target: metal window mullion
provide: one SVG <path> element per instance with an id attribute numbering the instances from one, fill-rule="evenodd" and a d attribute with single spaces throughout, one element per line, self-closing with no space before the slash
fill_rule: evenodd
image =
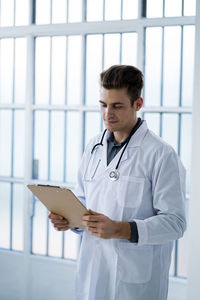
<path id="1" fill-rule="evenodd" d="M 160 98 L 160 105 L 162 108 L 163 104 L 163 94 L 164 86 L 163 88 L 164 78 L 164 57 L 165 53 L 164 44 L 165 34 L 164 27 L 162 27 L 162 44 L 161 49 L 162 53 L 161 64 L 161 83 Z"/>
<path id="2" fill-rule="evenodd" d="M 52 7 L 52 0 L 50 0 L 50 24 L 52 24 L 52 14 L 53 16 Z"/>
<path id="3" fill-rule="evenodd" d="M 124 4 L 123 6 L 124 2 L 125 1 L 121 0 L 121 6 L 120 19 L 123 20 L 123 14 Z"/>
<path id="4" fill-rule="evenodd" d="M 179 91 L 179 105 L 181 108 L 182 104 L 182 91 L 183 75 L 183 26 L 181 26 L 181 46 L 180 61 L 180 76 Z"/>
<path id="5" fill-rule="evenodd" d="M 182 0 L 182 16 L 184 16 L 184 0 Z"/>
<path id="6" fill-rule="evenodd" d="M 103 21 L 105 21 L 105 1 L 107 0 L 103 0 Z"/>
<path id="7" fill-rule="evenodd" d="M 13 26 L 16 26 L 16 0 L 14 0 L 14 15 Z"/>
<path id="8" fill-rule="evenodd" d="M 163 0 L 163 19 L 165 16 L 165 0 Z"/>
<path id="9" fill-rule="evenodd" d="M 82 22 L 86 22 L 87 18 L 87 0 L 82 0 Z"/>
<path id="10" fill-rule="evenodd" d="M 10 250 L 14 249 L 13 248 L 13 183 L 10 183 Z"/>
<path id="11" fill-rule="evenodd" d="M 120 58 L 120 65 L 122 62 L 122 33 L 120 33 L 120 55 L 119 60 Z"/>

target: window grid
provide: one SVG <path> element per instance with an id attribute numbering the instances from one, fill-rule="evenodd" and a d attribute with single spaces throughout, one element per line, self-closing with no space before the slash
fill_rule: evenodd
<path id="1" fill-rule="evenodd" d="M 102 53 L 104 52 L 104 38 L 106 33 L 119 33 L 119 29 L 114 28 L 116 24 L 123 24 L 122 28 L 129 28 L 129 32 L 136 32 L 140 35 L 139 38 L 141 38 L 141 34 L 145 35 L 145 27 L 162 26 L 163 33 L 162 38 L 162 83 L 163 81 L 163 67 L 164 33 L 164 26 L 172 26 L 178 23 L 181 28 L 181 63 L 183 60 L 183 25 L 194 25 L 194 17 L 175 17 L 171 20 L 167 18 L 158 20 L 153 20 L 141 19 L 139 25 L 137 20 L 135 21 L 112 21 L 108 23 L 114 23 L 109 27 L 107 26 L 108 22 L 105 22 L 105 0 L 103 2 L 103 20 L 106 25 L 98 27 L 98 24 L 93 24 L 91 29 L 90 23 L 82 32 L 83 40 L 83 79 L 83 103 L 75 107 L 66 104 L 63 106 L 58 107 L 50 104 L 45 106 L 39 105 L 31 105 L 30 110 L 33 113 L 38 110 L 43 109 L 48 109 L 49 113 L 49 137 L 50 135 L 50 127 L 51 111 L 58 109 L 65 110 L 65 129 L 66 127 L 67 117 L 66 113 L 72 110 L 81 112 L 83 129 L 85 129 L 85 113 L 89 111 L 98 111 L 98 106 L 90 107 L 85 107 L 86 102 L 85 81 L 86 75 L 85 71 L 86 61 L 86 35 L 97 33 L 103 34 Z M 32 39 L 34 39 L 45 34 L 48 36 L 64 35 L 63 34 L 68 25 L 60 26 L 50 24 L 48 30 L 44 31 L 39 25 L 33 30 L 31 30 L 31 26 L 24 27 L 21 31 L 17 28 L 12 28 L 12 32 L 8 30 L 7 31 L 3 30 L 0 34 L 0 38 L 12 37 L 14 38 L 21 36 L 25 36 L 31 33 Z M 162 122 L 163 113 L 168 113 L 170 109 L 169 107 L 163 107 L 163 91 L 161 90 L 161 106 L 156 108 L 144 107 L 143 111 L 143 115 L 146 113 L 156 111 L 160 112 L 160 134 L 162 137 L 162 130 L 163 120 Z M 191 113 L 191 107 L 185 108 L 171 108 L 171 112 L 179 114 L 178 152 L 180 155 L 180 139 L 181 117 L 181 113 Z M 11 105 L 4 104 L 0 104 L 0 109 L 12 109 L 12 129 L 14 125 L 14 109 L 25 109 L 27 105 L 14 104 L 14 93 Z M 12 152 L 12 165 L 11 178 L 0 177 L 0 181 L 11 182 L 11 186 L 16 182 L 24 182 L 24 181 L 13 177 L 13 149 Z M 69 24 L 70 30 L 76 34 L 80 34 L 80 29 L 74 24 Z M 177 276 L 177 266 L 178 244 L 177 242 L 175 253 L 175 267 L 174 276 Z M 180 76 L 180 83 L 179 106 L 181 106 L 182 76 Z M 120 63 L 121 61 L 121 38 L 123 33 L 128 31 L 121 29 L 120 34 Z M 85 138 L 85 130 L 82 131 L 82 149 L 84 148 Z M 84 4 L 83 11 L 84 20 L 86 20 L 86 7 Z M 34 183 L 40 182 L 37 179 L 33 180 L 30 178 L 25 178 L 25 181 L 29 180 L 30 180 Z M 143 1 L 143 11 L 142 15 L 147 15 L 143 12 L 147 1 Z M 62 257 L 64 257 L 64 243 L 62 241 Z M 121 19 L 123 14 L 123 6 L 121 0 Z M 182 16 L 184 9 L 184 1 L 182 1 Z M 35 11 L 35 1 L 33 1 L 33 12 Z M 104 56 L 103 54 L 102 69 L 104 65 Z M 165 8 L 163 4 L 163 17 L 164 15 Z M 35 20 L 35 13 L 33 13 L 33 21 Z M 51 183 L 49 175 L 47 182 Z M 10 234 L 10 240 L 12 240 L 12 231 Z M 50 144 L 48 157 L 50 158 Z M 141 66 L 141 61 L 138 61 L 138 65 Z M 180 64 L 181 68 L 180 72 L 182 72 L 182 63 Z M 34 64 L 33 56 L 31 64 Z M 14 78 L 13 80 L 13 92 L 14 90 Z M 64 180 L 66 180 L 66 174 L 64 174 Z M 63 233 L 62 240 L 64 241 L 64 235 Z M 47 254 L 48 252 L 48 242 L 47 244 Z M 15 49 L 13 52 L 15 57 Z M 12 137 L 12 145 L 14 138 Z M 48 164 L 48 168 L 50 168 L 50 164 Z M 161 84 L 161 89 L 162 89 L 163 84 Z M 51 15 L 51 21 L 52 19 L 52 13 Z M 143 72 L 144 70 L 144 64 L 143 66 Z M 51 80 L 50 82 L 50 88 L 51 86 Z M 13 136 L 13 129 L 12 131 L 12 136 Z M 64 144 L 66 148 L 66 142 Z M 11 216 L 12 214 L 12 208 L 11 210 Z"/>

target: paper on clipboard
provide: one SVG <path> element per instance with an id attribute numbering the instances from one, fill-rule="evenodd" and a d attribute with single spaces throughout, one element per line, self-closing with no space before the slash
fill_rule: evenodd
<path id="1" fill-rule="evenodd" d="M 83 215 L 88 213 L 89 214 L 88 210 L 86 208 L 73 193 L 72 191 L 66 188 L 44 185 L 27 185 L 27 186 L 32 193 L 48 208 L 48 210 L 52 212 L 62 216 L 68 220 L 69 224 L 69 226 L 74 227 L 84 228 L 84 225 L 82 225 L 81 220 Z"/>

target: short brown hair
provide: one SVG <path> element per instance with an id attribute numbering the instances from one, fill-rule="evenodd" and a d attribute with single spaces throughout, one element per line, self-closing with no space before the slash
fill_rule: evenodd
<path id="1" fill-rule="evenodd" d="M 131 104 L 132 106 L 134 102 L 134 101 L 140 97 L 141 95 L 141 91 L 143 87 L 143 75 L 141 71 L 135 67 L 134 66 L 126 65 L 113 65 L 108 69 L 104 71 L 100 74 L 100 79 L 101 87 L 105 88 L 106 89 L 116 89 L 127 88 L 127 93 L 130 98 Z"/>

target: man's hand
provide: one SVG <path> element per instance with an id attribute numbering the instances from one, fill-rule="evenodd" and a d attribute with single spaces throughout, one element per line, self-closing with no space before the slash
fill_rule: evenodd
<path id="1" fill-rule="evenodd" d="M 100 238 L 108 239 L 115 238 L 119 238 L 130 239 L 131 230 L 130 229 L 130 224 L 127 222 L 120 222 L 114 221 L 102 214 L 97 213 L 91 210 L 89 210 L 90 215 L 84 215 L 82 219 L 82 223 L 91 234 Z"/>
<path id="2" fill-rule="evenodd" d="M 51 222 L 56 230 L 60 231 L 64 231 L 69 229 L 72 228 L 68 225 L 68 221 L 66 219 L 59 215 L 53 213 L 49 213 L 48 217 L 51 221 Z"/>

